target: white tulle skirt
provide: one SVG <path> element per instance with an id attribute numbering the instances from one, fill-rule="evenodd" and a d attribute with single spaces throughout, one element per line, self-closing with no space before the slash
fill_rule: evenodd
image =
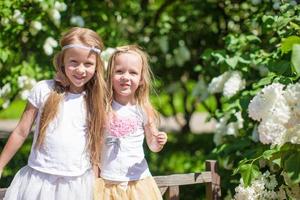
<path id="1" fill-rule="evenodd" d="M 18 171 L 13 180 L 5 195 L 4 200 L 93 200 L 93 195 L 94 175 L 91 169 L 84 174 L 80 176 L 76 177 L 67 177 L 54 175 L 43 173 L 33 169 L 28 166 L 26 166 Z"/>

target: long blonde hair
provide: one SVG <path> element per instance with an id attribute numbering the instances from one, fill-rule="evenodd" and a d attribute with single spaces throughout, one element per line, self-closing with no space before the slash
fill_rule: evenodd
<path id="1" fill-rule="evenodd" d="M 87 118 L 88 132 L 87 130 L 88 138 L 87 147 L 90 153 L 91 159 L 92 162 L 97 164 L 100 160 L 100 152 L 102 144 L 103 132 L 103 128 L 106 120 L 105 118 L 105 114 L 107 102 L 106 93 L 107 94 L 104 77 L 104 65 L 99 54 L 96 57 L 96 68 L 94 76 L 85 84 L 85 99 L 87 111 Z M 44 105 L 39 124 L 39 133 L 36 144 L 36 147 L 40 147 L 43 143 L 45 138 L 46 130 L 50 122 L 54 119 L 58 112 L 60 103 L 69 91 L 70 82 L 65 73 L 63 61 L 64 59 L 65 51 L 60 51 L 55 56 L 53 61 L 56 72 L 56 77 L 54 87 Z M 103 50 L 104 47 L 101 39 L 97 33 L 89 29 L 85 28 L 73 27 L 61 37 L 60 43 L 61 47 L 71 44 L 81 44 L 90 47 L 94 47 Z"/>
<path id="2" fill-rule="evenodd" d="M 118 56 L 123 53 L 134 53 L 141 57 L 142 63 L 142 67 L 141 78 L 142 84 L 140 84 L 136 91 L 134 95 L 138 105 L 140 105 L 143 110 L 145 111 L 148 116 L 148 120 L 149 119 L 153 122 L 158 123 L 159 121 L 158 113 L 152 105 L 150 101 L 150 97 L 149 97 L 152 86 L 153 73 L 152 73 L 148 60 L 148 55 L 142 49 L 142 48 L 137 45 L 125 45 L 127 46 L 123 46 L 117 47 L 113 54 L 110 57 L 107 70 L 106 77 L 108 93 L 108 102 L 110 106 L 113 100 L 113 86 L 112 79 L 114 71 L 115 65 L 115 61 L 117 57 Z"/>

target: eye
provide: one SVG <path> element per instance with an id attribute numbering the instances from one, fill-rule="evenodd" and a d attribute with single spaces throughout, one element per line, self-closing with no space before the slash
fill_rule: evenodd
<path id="1" fill-rule="evenodd" d="M 114 71 L 116 72 L 114 73 L 118 74 L 122 74 L 123 72 L 123 71 L 119 69 Z"/>
<path id="2" fill-rule="evenodd" d="M 94 63 L 90 62 L 89 62 L 85 63 L 85 65 L 86 67 L 90 67 L 94 65 Z"/>
<path id="3" fill-rule="evenodd" d="M 136 71 L 131 71 L 130 74 L 134 75 L 138 75 L 138 72 Z"/>
<path id="4" fill-rule="evenodd" d="M 75 66 L 77 65 L 77 61 L 75 60 L 71 60 L 69 61 L 70 65 Z"/>

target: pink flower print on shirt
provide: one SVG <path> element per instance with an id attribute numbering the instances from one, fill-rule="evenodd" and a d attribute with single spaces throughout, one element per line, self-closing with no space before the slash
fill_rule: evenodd
<path id="1" fill-rule="evenodd" d="M 128 135 L 136 131 L 138 127 L 138 120 L 135 118 L 119 118 L 115 116 L 113 117 L 111 117 L 111 118 L 109 126 L 109 131 L 110 135 L 117 137 L 120 137 Z"/>

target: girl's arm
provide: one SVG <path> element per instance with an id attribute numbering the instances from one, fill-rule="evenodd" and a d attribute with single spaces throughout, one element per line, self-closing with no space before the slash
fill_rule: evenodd
<path id="1" fill-rule="evenodd" d="M 164 132 L 162 132 L 158 131 L 154 123 L 150 121 L 144 127 L 144 128 L 146 139 L 147 144 L 149 148 L 152 152 L 157 152 L 161 151 L 165 144 L 166 144 L 167 140 L 167 134 Z"/>
<path id="2" fill-rule="evenodd" d="M 34 107 L 31 103 L 28 102 L 24 111 L 18 124 L 9 137 L 7 142 L 0 156 L 0 170 L 1 172 L 6 165 L 11 159 L 22 145 L 29 134 L 33 123 L 36 117 L 38 110 L 38 109 Z"/>

